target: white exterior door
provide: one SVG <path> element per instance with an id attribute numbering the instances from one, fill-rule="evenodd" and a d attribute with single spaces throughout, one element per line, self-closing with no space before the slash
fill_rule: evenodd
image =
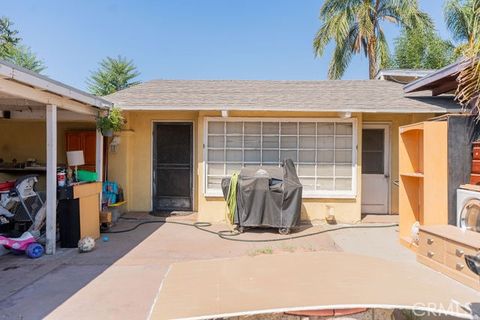
<path id="1" fill-rule="evenodd" d="M 375 214 L 388 214 L 390 210 L 389 205 L 390 183 L 390 170 L 389 124 L 364 124 L 362 132 L 362 213 Z"/>

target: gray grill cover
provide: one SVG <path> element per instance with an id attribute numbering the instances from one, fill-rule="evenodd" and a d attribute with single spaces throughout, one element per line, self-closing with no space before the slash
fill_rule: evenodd
<path id="1" fill-rule="evenodd" d="M 302 195 L 302 186 L 297 176 L 294 164 L 292 160 L 285 160 L 283 167 L 246 167 L 241 170 L 238 178 L 237 189 L 237 206 L 234 218 L 234 223 L 246 227 L 263 226 L 279 228 L 289 228 L 297 225 L 300 218 Z M 222 188 L 225 199 L 227 198 L 230 182 L 230 178 L 224 178 L 222 181 Z"/>

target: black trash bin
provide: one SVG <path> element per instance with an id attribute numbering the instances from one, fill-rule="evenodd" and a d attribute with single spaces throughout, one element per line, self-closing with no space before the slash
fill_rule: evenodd
<path id="1" fill-rule="evenodd" d="M 281 234 L 288 234 L 291 228 L 296 226 L 300 219 L 302 195 L 302 186 L 297 175 L 293 161 L 289 159 L 284 161 L 282 167 L 264 166 L 242 168 L 239 174 L 237 184 L 237 200 L 236 211 L 234 215 L 234 222 L 241 232 L 246 227 L 267 227 L 278 228 Z M 224 178 L 222 181 L 222 189 L 225 199 L 227 199 L 230 187 L 230 178 Z"/>

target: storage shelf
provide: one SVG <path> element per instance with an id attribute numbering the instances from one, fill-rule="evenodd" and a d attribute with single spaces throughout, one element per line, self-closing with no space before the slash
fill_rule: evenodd
<path id="1" fill-rule="evenodd" d="M 423 178 L 424 176 L 424 174 L 420 172 L 412 172 L 410 173 L 402 173 L 399 175 L 403 176 L 408 177 Z"/>
<path id="2" fill-rule="evenodd" d="M 424 130 L 424 126 L 422 121 L 421 123 L 417 123 L 415 124 L 402 126 L 399 130 L 400 132 L 400 134 L 402 134 L 414 131 L 422 131 Z"/>
<path id="3" fill-rule="evenodd" d="M 413 250 L 415 246 L 410 243 L 412 226 L 417 222 L 421 225 L 435 225 L 448 223 L 448 160 L 448 123 L 444 121 L 427 121 L 419 123 L 400 127 L 399 146 L 399 169 L 401 180 L 399 188 L 399 235 L 402 244 Z"/>
<path id="4" fill-rule="evenodd" d="M 21 172 L 19 173 L 30 172 L 46 172 L 46 167 L 42 167 L 38 166 L 40 167 L 26 167 L 22 168 L 6 167 L 2 167 L 0 168 L 0 172 L 8 173 Z"/>

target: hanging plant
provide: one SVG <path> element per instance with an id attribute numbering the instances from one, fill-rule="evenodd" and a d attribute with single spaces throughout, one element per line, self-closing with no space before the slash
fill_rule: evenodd
<path id="1" fill-rule="evenodd" d="M 121 109 L 116 107 L 113 107 L 102 115 L 97 116 L 97 129 L 101 130 L 102 135 L 110 137 L 115 132 L 121 131 L 121 129 L 125 126 L 126 122 L 125 118 L 123 116 Z"/>

